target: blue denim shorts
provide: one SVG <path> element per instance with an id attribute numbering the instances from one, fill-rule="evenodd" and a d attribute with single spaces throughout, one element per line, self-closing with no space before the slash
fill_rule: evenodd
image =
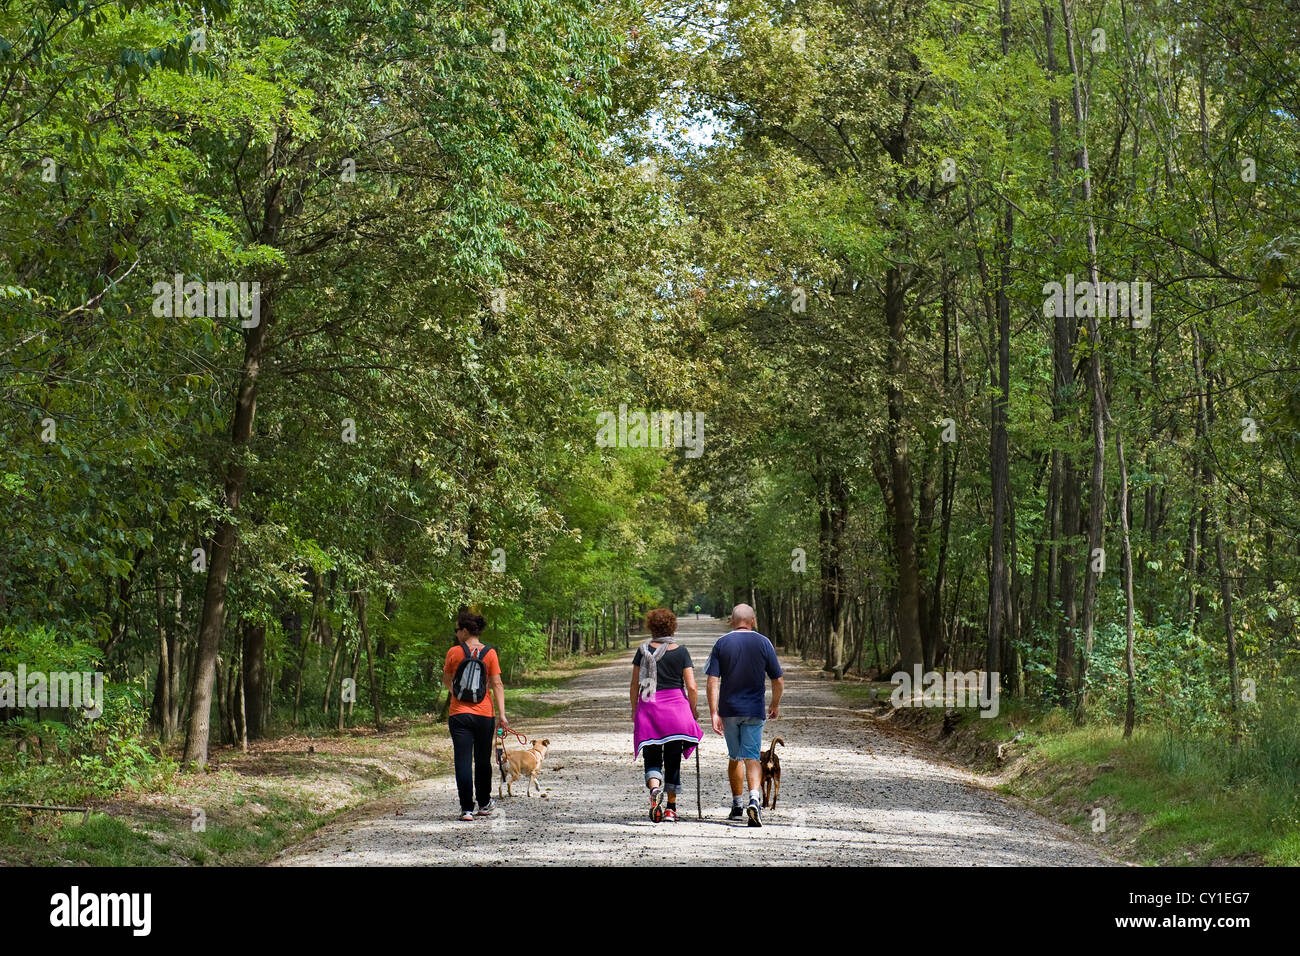
<path id="1" fill-rule="evenodd" d="M 723 718 L 724 734 L 730 760 L 759 760 L 760 756 L 763 728 L 765 722 L 763 718 L 730 716 Z"/>

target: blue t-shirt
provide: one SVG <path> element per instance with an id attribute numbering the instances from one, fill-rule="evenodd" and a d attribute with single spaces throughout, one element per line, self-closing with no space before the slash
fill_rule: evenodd
<path id="1" fill-rule="evenodd" d="M 721 717 L 753 717 L 761 719 L 765 718 L 765 678 L 777 679 L 784 675 L 772 643 L 768 638 L 754 630 L 734 630 L 719 638 L 712 648 L 705 670 L 707 676 L 721 678 L 718 712 Z"/>

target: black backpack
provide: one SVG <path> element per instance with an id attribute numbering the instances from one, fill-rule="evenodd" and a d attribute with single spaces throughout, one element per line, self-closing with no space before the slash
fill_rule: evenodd
<path id="1" fill-rule="evenodd" d="M 466 703 L 477 704 L 483 700 L 487 692 L 487 675 L 485 662 L 486 654 L 493 649 L 483 644 L 476 652 L 472 652 L 462 643 L 464 658 L 458 666 L 453 679 L 452 693 L 455 698 Z"/>

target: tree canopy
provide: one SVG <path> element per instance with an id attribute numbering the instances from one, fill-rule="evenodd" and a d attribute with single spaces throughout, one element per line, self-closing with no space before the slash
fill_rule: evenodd
<path id="1" fill-rule="evenodd" d="M 923 667 L 999 674 L 1001 690 L 1074 715 L 1249 735 L 1269 707 L 1294 710 L 1300 553 L 1300 342 L 1297 338 L 1300 80 L 1294 17 L 1286 4 L 1012 2 L 489 0 L 448 4 L 15 0 L 0 7 L 0 472 L 6 522 L 0 541 L 0 668 L 102 669 L 121 704 L 147 710 L 163 741 L 183 734 L 185 760 L 202 766 L 213 743 L 261 735 L 273 724 L 434 706 L 456 609 L 483 607 L 508 670 L 551 656 L 621 645 L 646 607 L 754 603 L 771 637 L 840 677 Z M 699 456 L 657 432 L 599 442 L 598 416 L 625 410 L 701 423 Z M 343 677 L 365 689 L 344 702 Z"/>

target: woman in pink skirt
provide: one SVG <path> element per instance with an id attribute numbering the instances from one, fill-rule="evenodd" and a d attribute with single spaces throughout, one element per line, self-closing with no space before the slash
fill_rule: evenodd
<path id="1" fill-rule="evenodd" d="M 645 621 L 651 636 L 638 650 L 634 659 L 630 691 L 633 715 L 634 751 L 644 759 L 646 785 L 650 791 L 651 820 L 677 821 L 676 798 L 681 788 L 681 761 L 692 754 L 704 734 L 697 718 L 697 688 L 692 661 L 688 649 L 671 641 L 678 621 L 669 609 L 660 608 L 650 611 Z M 666 792 L 667 807 L 662 807 Z"/>

